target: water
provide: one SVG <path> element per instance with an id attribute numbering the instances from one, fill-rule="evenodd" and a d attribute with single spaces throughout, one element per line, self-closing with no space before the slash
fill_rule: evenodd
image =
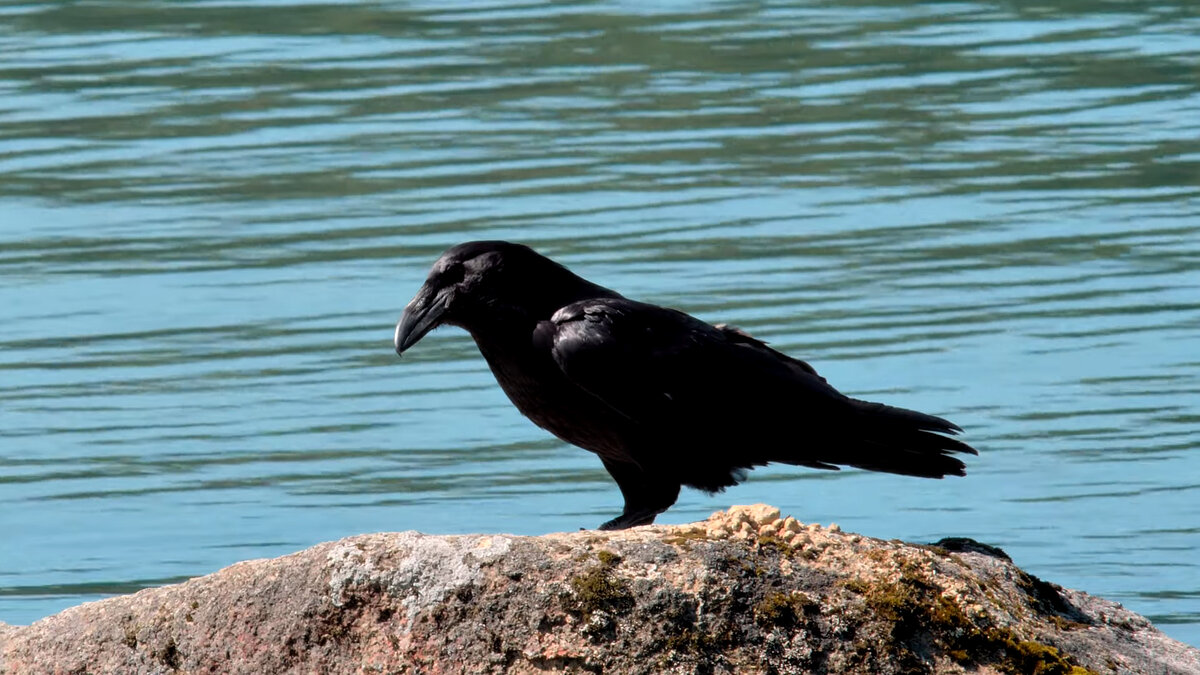
<path id="1" fill-rule="evenodd" d="M 23 624 L 79 602 L 208 573 L 238 560 L 284 554 L 321 541 L 376 530 L 543 533 L 597 525 L 620 509 L 620 496 L 593 456 L 550 439 L 512 410 L 464 333 L 438 330 L 400 361 L 390 350 L 392 325 L 438 253 L 458 240 L 517 238 L 628 295 L 741 326 L 812 363 L 843 391 L 951 417 L 981 451 L 965 480 L 925 481 L 873 474 L 768 468 L 719 497 L 687 491 L 664 522 L 689 522 L 733 503 L 770 502 L 799 517 L 877 536 L 922 541 L 963 535 L 1001 546 L 1033 574 L 1126 603 L 1181 640 L 1200 645 L 1200 350 L 1200 15 L 1193 3 L 1061 2 L 1022 10 L 1008 3 L 461 3 L 290 4 L 263 2 L 5 4 L 0 11 L 0 621 Z"/>

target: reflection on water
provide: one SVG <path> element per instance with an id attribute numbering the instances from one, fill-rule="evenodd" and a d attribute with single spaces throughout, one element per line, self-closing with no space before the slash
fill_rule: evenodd
<path id="1" fill-rule="evenodd" d="M 688 491 L 665 520 L 682 523 L 729 504 L 768 501 L 801 518 L 891 538 L 970 536 L 999 545 L 1035 574 L 1125 602 L 1183 640 L 1200 645 L 1200 484 L 1197 332 L 1200 320 L 1200 19 L 1190 5 L 1067 2 L 1027 9 L 989 3 L 707 4 L 688 8 L 628 3 L 422 4 L 116 3 L 13 5 L 0 10 L 0 464 L 0 621 L 26 622 L 84 600 L 204 573 L 240 559 L 281 554 L 320 541 L 371 530 L 547 532 L 596 525 L 619 508 L 619 496 L 594 457 L 548 438 L 511 409 L 465 335 L 443 330 L 398 361 L 389 346 L 392 324 L 438 252 L 469 238 L 518 238 L 622 293 L 736 324 L 813 363 L 842 390 L 954 418 L 982 452 L 965 480 L 926 482 L 888 476 L 769 468 L 717 498 Z"/>

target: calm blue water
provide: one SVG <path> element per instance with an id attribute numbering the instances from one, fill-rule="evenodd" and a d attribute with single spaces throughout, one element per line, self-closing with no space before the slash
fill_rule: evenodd
<path id="1" fill-rule="evenodd" d="M 1023 11 L 1007 3 L 461 3 L 289 4 L 260 2 L 5 4 L 0 15 L 0 621 L 26 623 L 80 602 L 207 573 L 239 560 L 284 554 L 322 541 L 374 530 L 541 533 L 595 526 L 618 512 L 621 498 L 594 456 L 551 439 L 510 407 L 465 333 L 442 329 L 399 360 L 390 347 L 393 324 L 441 250 L 464 239 L 520 239 L 621 293 L 741 326 L 811 363 L 844 392 L 950 417 L 980 451 L 966 479 L 937 481 L 771 467 L 716 498 L 688 491 L 662 522 L 690 522 L 734 503 L 769 502 L 798 517 L 880 537 L 922 541 L 965 535 L 1000 546 L 1034 575 L 1124 602 L 1177 638 L 1200 646 L 1200 101 L 1200 15 L 1191 3 L 1057 3 Z"/>

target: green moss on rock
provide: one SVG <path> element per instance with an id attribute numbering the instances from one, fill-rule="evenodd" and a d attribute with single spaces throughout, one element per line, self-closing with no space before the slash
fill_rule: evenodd
<path id="1" fill-rule="evenodd" d="M 592 567 L 582 574 L 571 578 L 569 583 L 573 592 L 572 596 L 577 609 L 587 621 L 596 612 L 601 610 L 617 613 L 628 610 L 633 604 L 633 596 L 627 584 L 612 573 L 619 564 L 621 559 L 619 555 L 606 550 L 602 550 L 597 553 L 598 564 Z"/>
<path id="2" fill-rule="evenodd" d="M 862 595 L 866 605 L 875 615 L 891 623 L 891 643 L 901 659 L 911 659 L 923 641 L 930 640 L 950 659 L 964 666 L 989 665 L 1012 675 L 1095 675 L 1094 671 L 1078 666 L 1053 646 L 1022 639 L 1008 628 L 976 625 L 956 602 L 940 594 L 938 587 L 919 573 L 914 564 L 903 567 L 899 581 L 872 582 L 861 579 L 847 579 L 842 582 L 843 587 Z"/>
<path id="3" fill-rule="evenodd" d="M 791 627 L 797 625 L 807 613 L 817 611 L 817 604 L 807 595 L 797 591 L 787 593 L 781 592 L 768 593 L 757 605 L 754 610 L 755 619 L 759 624 L 772 626 Z"/>

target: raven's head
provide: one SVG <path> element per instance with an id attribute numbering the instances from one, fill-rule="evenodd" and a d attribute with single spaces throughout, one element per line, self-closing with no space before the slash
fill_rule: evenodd
<path id="1" fill-rule="evenodd" d="M 562 266 L 523 245 L 500 241 L 477 241 L 456 245 L 445 252 L 433 265 L 428 278 L 405 309 L 396 328 L 394 342 L 397 353 L 401 354 L 436 327 L 445 324 L 467 328 L 474 336 L 486 331 L 496 332 L 509 327 L 520 329 L 532 321 L 548 319 L 555 310 L 580 296 L 616 295 L 578 277 Z"/>

